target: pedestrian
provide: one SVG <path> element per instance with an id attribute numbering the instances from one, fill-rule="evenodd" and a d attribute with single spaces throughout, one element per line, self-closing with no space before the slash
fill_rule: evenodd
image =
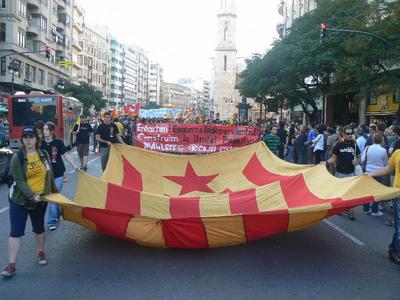
<path id="1" fill-rule="evenodd" d="M 80 124 L 76 124 L 73 130 L 73 134 L 76 135 L 77 152 L 79 157 L 80 163 L 80 169 L 84 171 L 87 171 L 87 164 L 89 152 L 89 149 L 90 137 L 93 131 L 92 127 L 91 126 L 87 121 L 88 120 L 84 115 L 83 117 L 82 115 Z"/>
<path id="2" fill-rule="evenodd" d="M 286 154 L 288 163 L 289 162 L 293 162 L 294 158 L 294 147 L 296 128 L 295 130 L 295 125 L 296 124 L 292 123 L 289 128 L 289 132 L 287 140 L 287 144 L 286 146 L 287 152 Z"/>
<path id="3" fill-rule="evenodd" d="M 315 124 L 311 123 L 308 126 L 309 132 L 308 130 L 307 144 L 308 162 L 309 163 L 313 163 L 314 161 L 313 148 L 312 146 L 313 142 L 312 142 L 315 137 L 317 136 L 317 132 L 315 129 Z"/>
<path id="4" fill-rule="evenodd" d="M 278 128 L 276 127 L 278 126 L 273 126 L 269 134 L 267 134 L 263 136 L 263 140 L 269 149 L 277 156 L 279 156 L 279 152 L 281 140 L 277 135 Z"/>
<path id="5" fill-rule="evenodd" d="M 298 163 L 301 164 L 308 164 L 307 142 L 307 128 L 305 125 L 301 125 L 300 128 L 300 133 L 297 135 L 295 143 L 295 150 L 297 154 L 298 158 Z"/>
<path id="6" fill-rule="evenodd" d="M 315 163 L 318 164 L 321 162 L 323 153 L 324 152 L 325 138 L 324 133 L 324 129 L 320 124 L 317 129 L 317 135 L 312 141 L 314 157 L 315 157 Z"/>
<path id="7" fill-rule="evenodd" d="M 392 200 L 393 206 L 393 210 L 394 220 L 393 224 L 394 228 L 394 232 L 391 244 L 389 246 L 388 255 L 390 260 L 397 264 L 400 264 L 400 198 Z M 373 177 L 381 177 L 395 172 L 395 178 L 394 176 L 393 186 L 396 188 L 400 188 L 400 150 L 395 150 L 390 159 L 387 166 L 373 172 L 367 174 Z"/>
<path id="8" fill-rule="evenodd" d="M 75 171 L 79 171 L 79 168 L 75 164 L 70 156 L 66 147 L 64 143 L 61 139 L 56 139 L 56 125 L 52 122 L 46 122 L 43 128 L 43 134 L 44 140 L 42 141 L 41 148 L 46 151 L 49 155 L 51 160 L 51 165 L 53 170 L 54 180 L 58 192 L 61 192 L 63 186 L 64 180 L 64 174 L 66 170 L 63 159 L 69 162 Z M 54 203 L 50 203 L 49 208 L 47 222 L 48 229 L 52 230 L 56 230 L 56 222 L 58 221 L 61 214 L 61 210 L 59 206 Z"/>
<path id="9" fill-rule="evenodd" d="M 33 231 L 36 235 L 37 245 L 37 262 L 41 265 L 47 264 L 46 255 L 44 251 L 45 235 L 44 219 L 47 206 L 47 202 L 43 202 L 41 197 L 44 195 L 57 192 L 54 182 L 50 160 L 48 153 L 39 149 L 39 142 L 37 132 L 34 127 L 26 127 L 23 131 L 21 138 L 21 147 L 20 152 L 14 155 L 11 162 L 11 173 L 14 179 L 14 183 L 9 192 L 10 195 L 9 200 L 10 232 L 9 243 L 9 262 L 1 275 L 5 277 L 10 277 L 16 274 L 16 269 L 15 265 L 21 243 L 21 238 L 25 233 L 26 222 L 29 214 L 32 225 Z"/>
<path id="10" fill-rule="evenodd" d="M 361 164 L 365 165 L 364 172 L 372 173 L 377 170 L 381 169 L 386 166 L 387 166 L 388 162 L 388 155 L 386 149 L 382 145 L 383 136 L 379 133 L 375 133 L 373 136 L 373 140 L 374 144 L 366 147 L 361 157 Z M 363 210 L 364 214 L 371 214 L 371 216 L 383 216 L 383 213 L 379 211 L 379 204 L 376 202 L 372 202 L 372 204 L 363 204 Z M 378 182 L 383 183 L 383 177 L 374 177 Z"/>
<path id="11" fill-rule="evenodd" d="M 99 126 L 96 132 L 96 139 L 99 143 L 99 145 L 101 156 L 101 166 L 103 171 L 105 170 L 108 161 L 110 148 L 111 144 L 119 143 L 124 144 L 118 130 L 117 126 L 111 122 L 111 112 L 105 112 L 104 117 L 103 123 Z"/>
<path id="12" fill-rule="evenodd" d="M 353 135 L 353 130 L 351 126 L 347 125 L 342 130 L 338 132 L 339 138 L 333 149 L 333 153 L 331 157 L 325 162 L 328 164 L 334 164 L 336 168 L 335 176 L 338 178 L 343 178 L 355 176 L 355 165 L 358 165 L 360 152 L 355 142 Z M 354 211 L 352 209 L 348 211 L 348 216 L 350 220 L 355 220 Z"/>
<path id="13" fill-rule="evenodd" d="M 285 122 L 281 121 L 279 123 L 279 127 L 277 131 L 277 136 L 278 136 L 280 140 L 279 151 L 279 158 L 284 159 L 285 147 L 287 144 L 288 134 L 285 128 Z"/>

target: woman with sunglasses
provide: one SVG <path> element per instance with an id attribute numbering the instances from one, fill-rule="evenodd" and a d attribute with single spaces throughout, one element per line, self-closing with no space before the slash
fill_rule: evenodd
<path id="1" fill-rule="evenodd" d="M 47 264 L 46 256 L 44 252 L 45 234 L 44 221 L 47 204 L 46 202 L 41 201 L 41 196 L 58 191 L 57 190 L 54 183 L 50 159 L 47 152 L 40 150 L 37 132 L 34 127 L 28 127 L 23 130 L 21 138 L 21 147 L 20 152 L 14 155 L 11 162 L 11 173 L 15 182 L 10 189 L 9 208 L 10 223 L 11 227 L 9 241 L 9 262 L 5 269 L 1 274 L 5 277 L 10 277 L 16 274 L 16 270 L 15 265 L 21 242 L 21 238 L 24 234 L 27 219 L 29 214 L 31 220 L 33 231 L 36 235 L 37 243 L 37 260 L 38 264 L 43 265 Z"/>

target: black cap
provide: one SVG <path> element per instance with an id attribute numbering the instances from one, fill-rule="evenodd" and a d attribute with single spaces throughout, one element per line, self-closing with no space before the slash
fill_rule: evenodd
<path id="1" fill-rule="evenodd" d="M 37 138 L 37 132 L 35 128 L 33 127 L 28 127 L 24 128 L 22 135 L 22 137 L 29 135 L 33 136 Z"/>

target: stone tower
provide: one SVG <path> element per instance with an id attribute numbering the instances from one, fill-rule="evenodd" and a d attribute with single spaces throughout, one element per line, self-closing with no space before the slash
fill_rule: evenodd
<path id="1" fill-rule="evenodd" d="M 235 88 L 237 72 L 237 60 L 236 37 L 236 19 L 237 17 L 234 5 L 234 0 L 220 0 L 217 16 L 218 21 L 217 34 L 217 45 L 215 51 L 215 56 L 213 59 L 213 80 L 213 95 L 214 105 L 213 109 L 215 113 L 214 117 L 219 117 L 220 120 L 226 120 L 233 116 L 233 114 L 237 112 L 236 106 L 239 100 L 239 93 Z"/>

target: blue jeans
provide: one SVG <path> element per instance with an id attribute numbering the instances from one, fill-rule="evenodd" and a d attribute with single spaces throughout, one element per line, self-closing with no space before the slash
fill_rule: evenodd
<path id="1" fill-rule="evenodd" d="M 61 212 L 60 208 L 57 204 L 53 203 L 49 203 L 48 207 L 49 207 L 47 220 L 47 224 L 48 226 L 53 225 L 55 225 L 61 214 Z M 55 185 L 58 191 L 61 192 L 63 185 L 64 179 L 62 175 L 61 177 L 54 178 Z"/>
<path id="2" fill-rule="evenodd" d="M 396 199 L 392 200 L 393 204 L 394 220 L 394 233 L 393 237 L 392 242 L 389 246 L 389 251 L 394 251 L 398 253 L 400 253 L 400 197 Z"/>
<path id="3" fill-rule="evenodd" d="M 289 145 L 287 147 L 287 161 L 289 162 L 293 162 L 294 151 L 294 147 Z"/>
<path id="4" fill-rule="evenodd" d="M 371 202 L 373 203 L 364 204 L 363 207 L 363 211 L 365 212 L 369 212 L 370 207 L 371 208 L 371 212 L 374 213 L 378 213 L 379 211 L 379 203 L 377 202 Z M 383 183 L 383 177 L 374 177 L 374 179 L 381 183 Z"/>

